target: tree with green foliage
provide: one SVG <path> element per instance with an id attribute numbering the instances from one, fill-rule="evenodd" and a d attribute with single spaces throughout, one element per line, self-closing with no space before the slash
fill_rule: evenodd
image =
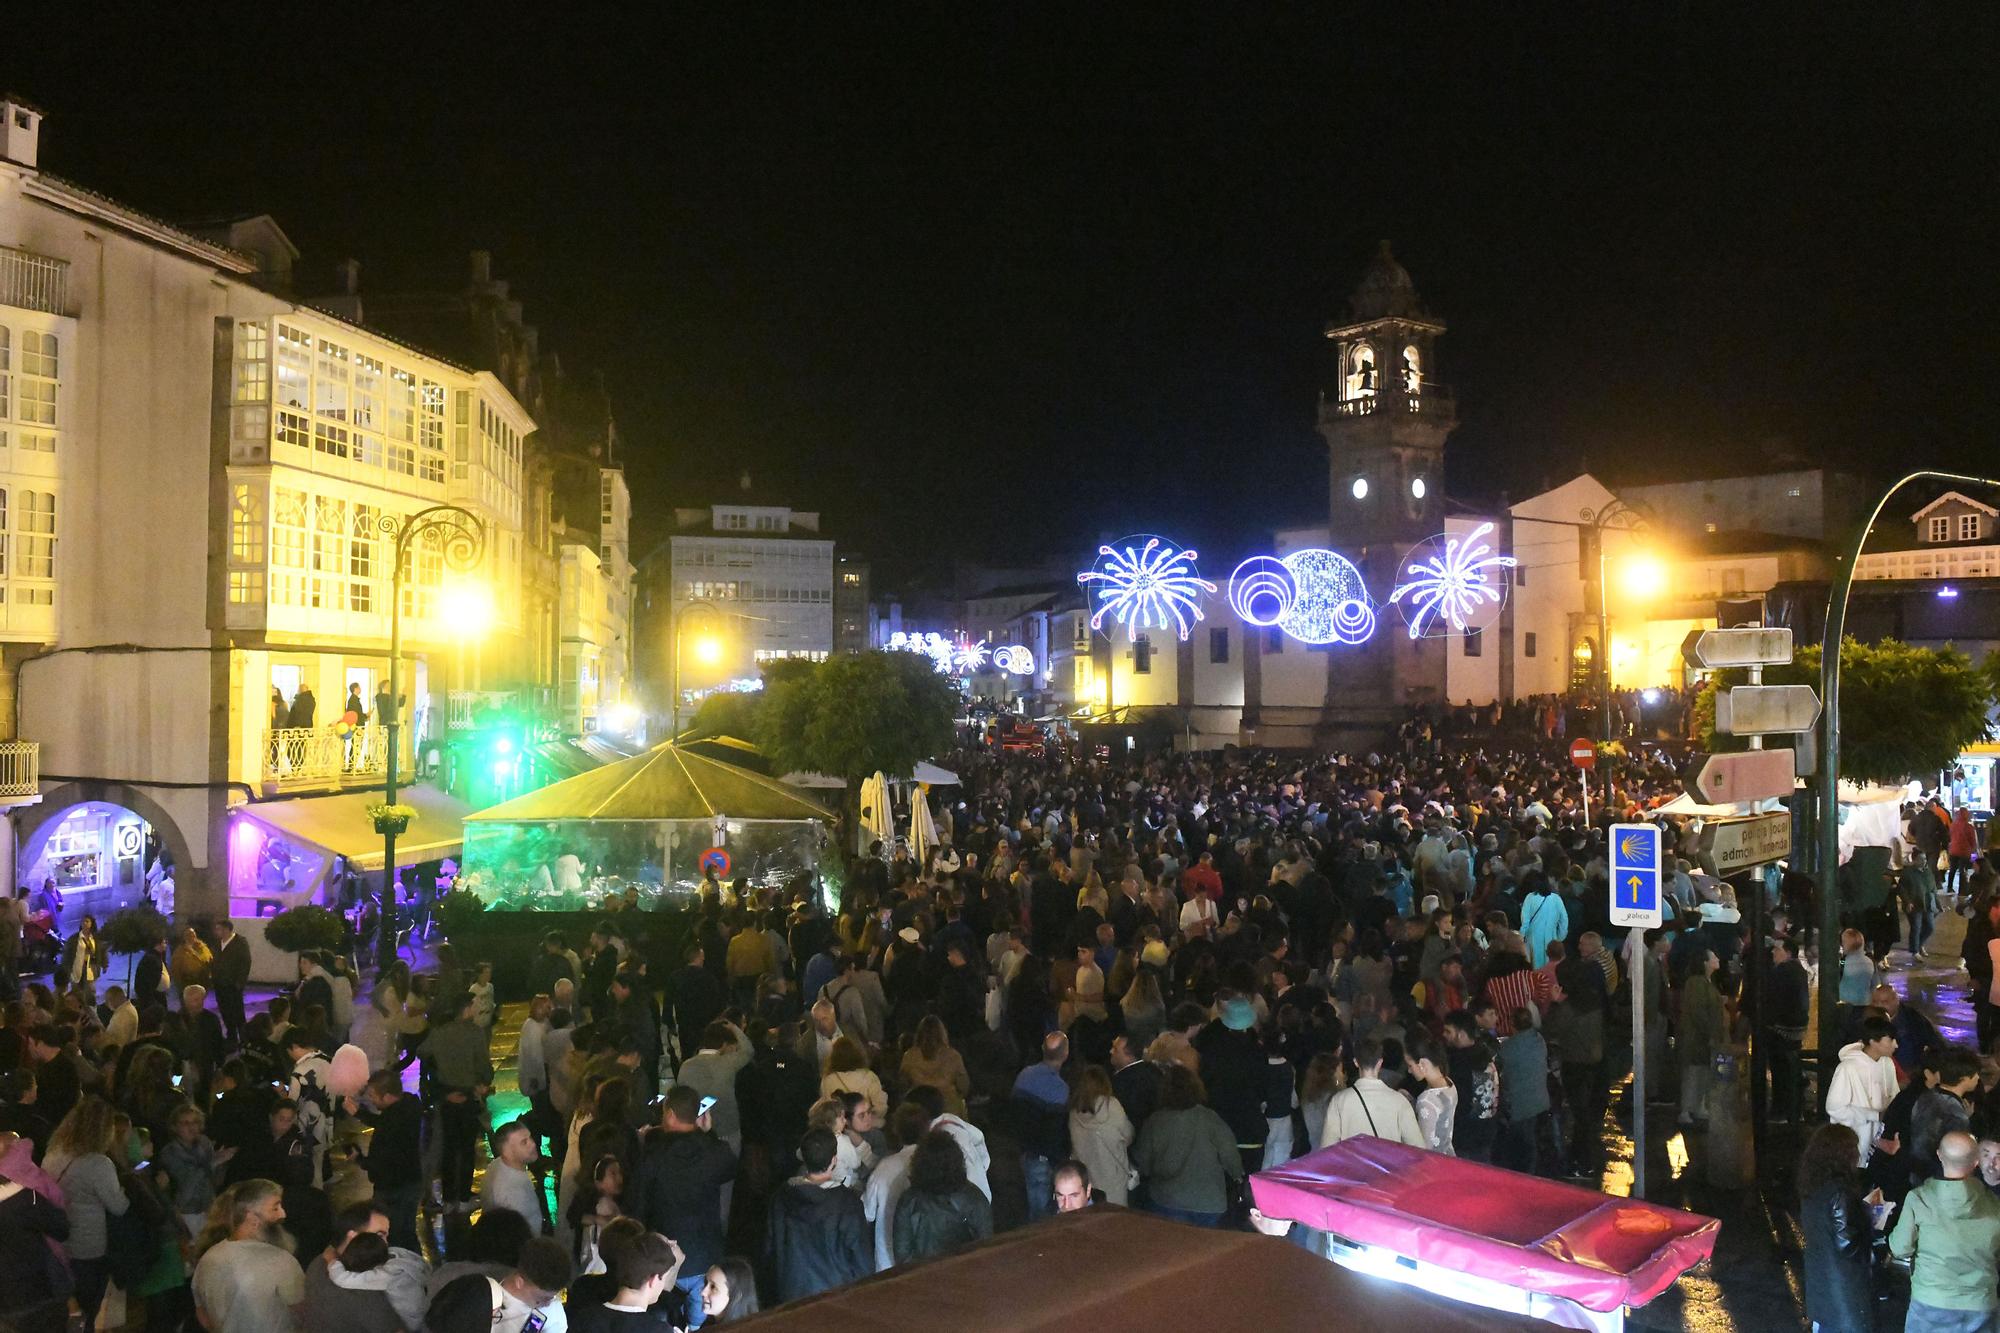
<path id="1" fill-rule="evenodd" d="M 1841 776 L 1853 781 L 1897 784 L 1916 778 L 1927 782 L 1956 762 L 1963 749 L 1993 736 L 1989 718 L 2000 682 L 2000 661 L 1990 658 L 1983 668 L 1955 648 L 1925 649 L 1892 639 L 1869 644 L 1850 638 L 1843 644 L 1840 712 Z M 1703 688 L 1696 703 L 1696 729 L 1711 752 L 1747 749 L 1746 739 L 1716 734 L 1714 727 L 1716 688 L 1747 683 L 1746 670 L 1717 672 Z M 1763 683 L 1820 685 L 1821 646 L 1799 647 L 1791 664 L 1764 668 Z"/>
<path id="2" fill-rule="evenodd" d="M 870 652 L 771 675 L 757 716 L 756 741 L 776 772 L 817 772 L 841 778 L 848 784 L 842 812 L 851 829 L 860 782 L 879 770 L 892 776 L 908 775 L 916 763 L 950 748 L 958 702 L 954 689 L 927 658 L 907 653 Z"/>
<path id="3" fill-rule="evenodd" d="M 761 695 L 757 693 L 719 692 L 703 699 L 688 729 L 688 739 L 703 739 L 726 736 L 748 741 L 756 733 L 756 718 L 762 703 Z"/>
<path id="4" fill-rule="evenodd" d="M 304 904 L 275 913 L 266 924 L 265 939 L 272 947 L 293 953 L 315 950 L 333 951 L 342 948 L 345 936 L 342 918 L 338 913 L 317 904 Z"/>

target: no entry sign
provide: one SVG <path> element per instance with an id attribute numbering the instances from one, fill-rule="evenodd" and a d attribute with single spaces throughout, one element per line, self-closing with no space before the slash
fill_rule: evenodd
<path id="1" fill-rule="evenodd" d="M 1581 770 L 1593 770 L 1597 754 L 1595 743 L 1587 739 L 1580 738 L 1571 742 L 1569 753 L 1572 763 Z"/>

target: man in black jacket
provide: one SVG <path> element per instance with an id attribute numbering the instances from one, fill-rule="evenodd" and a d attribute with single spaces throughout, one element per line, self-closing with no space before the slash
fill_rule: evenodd
<path id="1" fill-rule="evenodd" d="M 872 1234 L 859 1196 L 833 1179 L 838 1150 L 832 1132 L 823 1128 L 808 1131 L 799 1144 L 803 1173 L 789 1181 L 771 1199 L 767 1231 L 768 1245 L 777 1276 L 780 1301 L 792 1301 L 856 1281 L 873 1272 Z"/>
<path id="2" fill-rule="evenodd" d="M 674 1026 L 683 1044 L 683 1056 L 690 1053 L 684 1049 L 687 1042 L 698 1042 L 701 1033 L 720 1015 L 726 1004 L 725 988 L 706 967 L 705 949 L 698 941 L 688 951 L 686 964 L 670 977 L 667 993 L 672 1009 Z"/>
<path id="3" fill-rule="evenodd" d="M 1053 959 L 1064 951 L 1077 913 L 1076 890 L 1069 885 L 1070 870 L 1066 860 L 1049 857 L 1039 868 L 1030 890 L 1031 948 L 1040 956 Z"/>
<path id="4" fill-rule="evenodd" d="M 244 994 L 251 968 L 251 950 L 247 941 L 235 932 L 232 922 L 225 918 L 217 922 L 215 928 L 216 945 L 212 975 L 218 1011 L 222 1019 L 228 1041 L 233 1046 L 239 1042 L 245 1023 Z"/>
<path id="5" fill-rule="evenodd" d="M 390 1068 L 374 1072 L 367 1085 L 364 1118 L 372 1121 L 374 1129 L 366 1153 L 360 1160 L 373 1185 L 374 1201 L 390 1222 L 389 1239 L 390 1245 L 418 1251 L 416 1224 L 418 1204 L 427 1187 L 420 1146 L 423 1111 L 418 1102 L 404 1091 L 399 1074 Z"/>
<path id="6" fill-rule="evenodd" d="M 628 1187 L 629 1213 L 644 1222 L 648 1229 L 674 1239 L 685 1255 L 679 1284 L 697 1304 L 708 1268 L 723 1258 L 725 1233 L 722 1198 L 723 1186 L 735 1178 L 737 1165 L 734 1153 L 712 1133 L 710 1116 L 700 1111 L 700 1094 L 683 1084 L 667 1092 L 661 1126 L 649 1132 L 642 1147 L 634 1184 Z"/>
<path id="7" fill-rule="evenodd" d="M 1241 1152 L 1246 1172 L 1261 1169 L 1263 1147 L 1269 1130 L 1265 1114 L 1266 1058 L 1254 1029 L 1256 1016 L 1251 1001 L 1242 995 L 1226 994 L 1220 998 L 1220 1017 L 1208 1023 L 1196 1036 L 1193 1044 L 1200 1057 L 1204 1085 L 1209 1089 L 1209 1105 L 1228 1124 Z"/>
<path id="8" fill-rule="evenodd" d="M 1131 1038 L 1121 1032 L 1112 1042 L 1110 1066 L 1114 1093 L 1136 1132 L 1157 1104 L 1163 1073 L 1160 1067 L 1144 1059 L 1143 1053 L 1133 1049 Z"/>
<path id="9" fill-rule="evenodd" d="M 638 1041 L 646 1102 L 650 1102 L 657 1093 L 659 1085 L 659 1067 L 662 1050 L 661 1036 L 643 976 L 636 967 L 627 967 L 616 973 L 612 982 L 611 994 L 617 1020 L 626 1034 Z"/>

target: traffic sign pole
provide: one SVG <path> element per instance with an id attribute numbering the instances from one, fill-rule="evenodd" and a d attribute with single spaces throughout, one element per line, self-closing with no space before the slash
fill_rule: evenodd
<path id="1" fill-rule="evenodd" d="M 1627 947 L 1627 983 L 1631 993 L 1632 1049 L 1633 1078 L 1632 1089 L 1634 1144 L 1632 1197 L 1644 1200 L 1646 1187 L 1646 1057 L 1645 968 L 1648 962 L 1644 927 L 1635 925 L 1629 929 Z"/>

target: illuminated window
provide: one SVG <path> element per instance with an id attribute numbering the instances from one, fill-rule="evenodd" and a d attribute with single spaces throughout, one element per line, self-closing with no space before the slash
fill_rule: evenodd
<path id="1" fill-rule="evenodd" d="M 249 565 L 262 565 L 264 561 L 266 536 L 262 497 L 255 487 L 245 484 L 235 484 L 232 489 L 230 560 L 235 563 Z"/>
<path id="2" fill-rule="evenodd" d="M 374 563 L 378 531 L 379 512 L 371 506 L 357 503 L 353 508 L 352 532 L 348 553 L 348 610 L 360 612 L 373 611 Z"/>
<path id="3" fill-rule="evenodd" d="M 0 488 L 0 533 L 4 533 L 6 528 L 7 510 L 7 492 L 4 488 Z M 0 578 L 5 578 L 7 571 L 7 548 L 4 539 L 0 539 Z"/>
<path id="4" fill-rule="evenodd" d="M 350 408 L 350 371 L 349 354 L 345 349 L 322 339 L 313 366 L 313 409 L 316 415 L 339 421 L 349 420 Z"/>
<path id="5" fill-rule="evenodd" d="M 1975 540 L 1979 537 L 1979 516 L 1975 513 L 1968 513 L 1958 516 L 1958 540 L 1964 541 Z"/>
<path id="6" fill-rule="evenodd" d="M 240 322 L 235 326 L 232 400 L 239 405 L 268 403 L 270 395 L 270 360 L 268 331 L 258 323 Z"/>
<path id="7" fill-rule="evenodd" d="M 393 442 L 411 443 L 415 441 L 416 393 L 415 381 L 409 372 L 399 369 L 391 369 L 387 394 L 387 434 Z"/>
<path id="8" fill-rule="evenodd" d="M 228 576 L 228 600 L 233 604 L 261 604 L 264 600 L 265 575 L 263 570 L 231 570 Z"/>
<path id="9" fill-rule="evenodd" d="M 313 576 L 308 589 L 308 606 L 338 610 L 345 602 L 345 570 L 348 512 L 346 501 L 319 495 L 315 500 L 311 552 L 311 568 Z"/>
<path id="10" fill-rule="evenodd" d="M 314 446 L 317 451 L 341 458 L 349 457 L 349 432 L 343 427 L 336 426 L 324 421 L 313 422 Z"/>
<path id="11" fill-rule="evenodd" d="M 1928 525 L 1929 540 L 1935 542 L 1944 542 L 1950 540 L 1951 524 L 1949 516 L 1938 515 L 1930 517 Z"/>
<path id="12" fill-rule="evenodd" d="M 309 335 L 280 323 L 278 327 L 275 363 L 277 400 L 280 405 L 304 411 L 310 402 L 311 340 Z"/>
<path id="13" fill-rule="evenodd" d="M 0 424 L 7 422 L 11 416 L 10 332 L 6 326 L 0 324 Z M 0 432 L 0 444 L 4 443 L 5 437 L 4 432 Z"/>
<path id="14" fill-rule="evenodd" d="M 16 419 L 25 425 L 56 426 L 58 367 L 58 341 L 55 335 L 30 330 L 21 334 L 21 352 L 14 390 Z M 53 449 L 52 439 L 46 447 Z"/>
<path id="15" fill-rule="evenodd" d="M 310 447 L 311 441 L 309 419 L 301 413 L 280 408 L 277 412 L 277 439 L 279 443 L 293 445 L 303 448 Z"/>
<path id="16" fill-rule="evenodd" d="M 304 605 L 306 601 L 306 526 L 309 497 L 303 492 L 281 487 L 273 495 L 270 535 L 271 545 L 271 602 L 282 605 Z"/>
<path id="17" fill-rule="evenodd" d="M 357 427 L 380 429 L 384 380 L 384 369 L 380 360 L 358 353 L 353 359 L 351 406 L 351 420 Z"/>
<path id="18" fill-rule="evenodd" d="M 15 539 L 17 560 L 14 573 L 19 577 L 48 579 L 53 577 L 53 555 L 56 527 L 55 495 L 48 492 L 22 491 L 20 495 L 19 524 Z"/>

